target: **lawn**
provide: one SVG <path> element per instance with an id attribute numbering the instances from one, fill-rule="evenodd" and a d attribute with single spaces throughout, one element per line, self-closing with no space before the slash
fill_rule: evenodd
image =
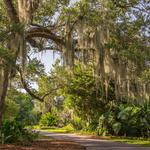
<path id="1" fill-rule="evenodd" d="M 35 126 L 32 128 L 36 129 L 50 132 L 59 133 L 73 133 L 74 131 L 74 129 L 69 125 L 67 126 L 62 128 L 50 127 L 45 127 Z"/>
<path id="2" fill-rule="evenodd" d="M 43 128 L 40 130 L 48 131 L 48 132 L 61 133 L 72 133 L 73 131 L 61 128 Z"/>
<path id="3" fill-rule="evenodd" d="M 131 144 L 140 145 L 148 147 L 150 146 L 150 139 L 142 138 L 138 138 L 134 137 L 130 138 L 132 137 L 111 137 L 110 140 L 117 141 L 117 142 L 121 142 Z"/>
<path id="4" fill-rule="evenodd" d="M 82 131 L 78 133 L 81 135 L 89 135 L 90 137 L 90 134 L 92 138 L 96 138 L 101 139 L 110 140 L 114 141 L 119 142 L 130 144 L 140 145 L 146 147 L 150 147 L 150 138 L 145 138 L 139 137 L 141 138 L 137 137 L 127 137 L 113 136 L 97 136 L 94 132 L 90 132 Z"/>

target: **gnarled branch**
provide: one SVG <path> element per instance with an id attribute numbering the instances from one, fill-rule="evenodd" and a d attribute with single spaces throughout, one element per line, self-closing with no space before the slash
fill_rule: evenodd
<path id="1" fill-rule="evenodd" d="M 27 32 L 27 37 L 25 38 L 30 39 L 34 37 L 42 37 L 47 39 L 51 39 L 53 41 L 57 44 L 61 46 L 65 46 L 65 43 L 62 38 L 49 30 L 43 27 L 38 26 L 34 27 L 31 27 Z"/>
<path id="2" fill-rule="evenodd" d="M 20 68 L 18 66 L 17 69 L 20 75 L 22 86 L 23 84 L 23 87 L 30 96 L 35 99 L 41 101 L 39 102 L 44 102 L 44 99 L 53 92 L 59 89 L 61 87 L 57 87 L 53 89 L 52 89 L 48 92 L 42 96 L 41 97 L 37 95 L 32 91 L 31 90 L 28 86 L 28 85 L 25 80 L 23 76 L 23 74 Z"/>
<path id="3" fill-rule="evenodd" d="M 45 100 L 40 97 L 34 94 L 31 90 L 31 88 L 30 90 L 25 80 L 24 79 L 23 74 L 20 68 L 18 66 L 17 69 L 20 75 L 21 82 L 23 86 L 23 87 L 30 96 L 42 102 Z"/>
<path id="4" fill-rule="evenodd" d="M 63 50 L 61 49 L 57 46 L 56 45 L 54 46 L 50 46 L 46 47 L 48 46 L 45 47 L 43 46 L 38 42 L 35 40 L 37 39 L 29 38 L 27 40 L 30 45 L 35 48 L 38 48 L 39 52 L 46 50 L 54 50 L 55 51 L 56 50 L 61 52 Z"/>

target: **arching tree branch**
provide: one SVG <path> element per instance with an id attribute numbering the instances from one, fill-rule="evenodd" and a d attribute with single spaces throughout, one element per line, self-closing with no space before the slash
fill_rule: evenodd
<path id="1" fill-rule="evenodd" d="M 21 82 L 23 87 L 26 91 L 31 97 L 36 99 L 42 102 L 45 100 L 40 97 L 36 95 L 31 91 L 26 82 L 24 79 L 24 78 L 21 70 L 18 66 L 17 69 L 20 75 Z"/>
<path id="2" fill-rule="evenodd" d="M 35 48 L 38 48 L 39 53 L 40 52 L 46 50 L 54 50 L 55 51 L 56 50 L 60 52 L 63 50 L 58 47 L 59 46 L 54 45 L 56 46 L 47 46 L 49 47 L 45 46 L 47 47 L 41 45 L 40 43 L 35 40 L 37 39 L 29 38 L 27 40 L 30 45 Z"/>
<path id="3" fill-rule="evenodd" d="M 35 94 L 28 86 L 28 85 L 25 80 L 23 76 L 23 74 L 20 68 L 18 66 L 17 69 L 20 75 L 21 82 L 23 86 L 23 87 L 30 96 L 35 99 L 41 101 L 39 102 L 44 102 L 44 99 L 51 94 L 53 94 L 51 93 L 57 90 L 63 86 L 60 86 L 50 90 L 50 91 L 46 93 L 42 96 L 41 97 Z"/>
<path id="4" fill-rule="evenodd" d="M 42 37 L 47 39 L 51 39 L 53 41 L 57 44 L 63 46 L 65 46 L 65 43 L 63 39 L 59 36 L 47 29 L 46 28 L 37 26 L 38 27 L 31 27 L 27 32 L 27 37 L 25 38 L 30 39 L 32 39 L 34 37 Z"/>

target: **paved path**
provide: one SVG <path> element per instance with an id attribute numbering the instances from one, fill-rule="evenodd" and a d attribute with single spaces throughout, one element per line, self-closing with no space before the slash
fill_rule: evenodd
<path id="1" fill-rule="evenodd" d="M 150 147 L 142 147 L 135 145 L 131 145 L 118 142 L 111 141 L 107 140 L 97 139 L 93 139 L 88 136 L 81 136 L 74 134 L 68 134 L 56 133 L 52 133 L 44 131 L 40 131 L 40 135 L 41 134 L 45 136 L 47 136 L 51 138 L 59 140 L 63 140 L 79 143 L 81 145 L 87 146 L 86 147 L 86 149 L 89 150 L 150 150 Z"/>

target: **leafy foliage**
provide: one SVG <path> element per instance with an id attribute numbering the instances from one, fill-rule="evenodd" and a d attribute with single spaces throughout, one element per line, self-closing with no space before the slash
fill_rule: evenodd
<path id="1" fill-rule="evenodd" d="M 34 110 L 34 105 L 32 101 L 30 96 L 25 93 L 20 92 L 13 88 L 9 90 L 6 99 L 6 104 L 5 111 L 4 120 L 8 120 L 13 121 L 14 119 L 18 122 L 20 122 L 26 125 L 31 125 L 37 123 L 38 118 L 38 114 L 37 111 Z"/>
<path id="2" fill-rule="evenodd" d="M 101 115 L 99 119 L 99 124 L 97 130 L 99 135 L 100 134 L 105 134 L 117 135 L 132 136 L 140 136 L 149 137 L 150 131 L 150 121 L 148 115 L 150 115 L 149 102 L 145 102 L 145 103 L 141 105 L 133 104 L 123 104 L 115 105 L 109 109 L 109 111 Z"/>
<path id="3" fill-rule="evenodd" d="M 119 101 L 115 101 L 114 90 L 114 85 L 110 82 L 108 90 L 108 96 L 106 100 L 104 95 L 102 98 L 102 90 L 100 85 L 99 89 L 99 93 L 97 95 L 96 90 L 95 81 L 92 75 L 92 68 L 90 65 L 85 67 L 78 63 L 74 66 L 74 73 L 72 74 L 63 69 L 64 67 L 57 63 L 54 68 L 50 77 L 48 78 L 45 77 L 43 81 L 43 88 L 45 88 L 45 91 L 52 88 L 46 84 L 53 84 L 58 87 L 63 84 L 57 91 L 51 92 L 56 96 L 53 103 L 51 111 L 59 116 L 60 120 L 58 120 L 58 124 L 62 127 L 67 125 L 67 123 L 72 125 L 74 129 L 88 131 L 93 132 L 97 132 L 98 135 L 111 135 L 136 136 L 140 136 L 149 137 L 150 127 L 150 121 L 148 116 L 149 114 L 149 101 L 142 102 L 138 103 L 132 100 L 129 102 L 127 98 L 125 98 Z M 64 74 L 63 78 L 62 79 L 61 74 Z M 46 118 L 45 116 L 42 118 Z M 46 125 L 49 123 L 45 123 Z M 48 79 L 51 78 L 51 80 Z"/>
<path id="4" fill-rule="evenodd" d="M 109 134 L 114 135 L 141 136 L 149 137 L 150 133 L 150 122 L 149 118 L 150 114 L 150 106 L 149 102 L 144 102 L 144 95 L 148 100 L 149 94 L 150 70 L 148 65 L 144 64 L 149 61 L 150 57 L 149 44 L 149 5 L 147 1 L 139 0 L 130 1 L 120 0 L 121 1 L 113 0 L 81 0 L 74 5 L 70 5 L 70 0 L 44 0 L 34 12 L 31 16 L 33 24 L 25 26 L 20 23 L 16 23 L 9 18 L 4 2 L 0 2 L 0 71 L 3 78 L 3 70 L 4 68 L 7 72 L 13 85 L 8 92 L 6 97 L 4 121 L 10 121 L 4 124 L 4 129 L 6 141 L 15 136 L 18 139 L 23 137 L 24 131 L 20 125 L 15 124 L 15 121 L 22 122 L 27 125 L 33 122 L 33 124 L 37 122 L 40 114 L 44 114 L 39 122 L 41 126 L 54 126 L 58 125 L 63 126 L 70 124 L 78 130 L 94 131 L 101 135 L 105 135 Z M 35 49 L 39 52 L 48 49 L 60 50 L 64 60 L 66 56 L 69 62 L 69 57 L 74 57 L 74 68 L 70 70 L 60 64 L 61 61 L 57 61 L 48 76 L 44 71 L 44 65 L 38 60 L 29 56 Z M 18 65 L 22 69 L 20 61 L 19 51 L 20 47 L 24 47 L 27 51 L 26 55 L 22 57 L 28 58 L 23 70 L 23 77 L 26 84 L 30 91 L 42 98 L 43 103 L 35 101 L 25 93 L 19 92 L 23 87 L 18 77 L 17 70 Z M 16 11 L 18 4 L 16 0 L 13 4 Z M 70 37 L 69 49 L 67 41 L 68 34 Z M 21 39 L 17 39 L 18 33 L 23 35 Z M 68 33 L 66 33 L 66 25 L 70 28 Z M 3 87 L 2 91 L 7 91 L 7 87 Z M 13 136 L 6 132 L 14 132 Z M 0 80 L 0 85 L 5 85 L 1 82 L 5 79 Z M 33 84 L 37 85 L 37 88 L 33 88 Z M 73 54 L 70 54 L 71 49 L 73 49 Z M 13 41 L 19 41 L 18 45 Z M 16 74 L 16 78 L 12 81 L 12 79 Z M 36 106 L 40 106 L 38 112 Z M 138 104 L 132 100 L 138 101 Z M 55 117 L 53 114 L 57 114 Z"/>
<path id="5" fill-rule="evenodd" d="M 11 121 L 5 121 L 3 124 L 2 129 L 1 127 L 0 142 L 3 143 L 9 143 L 18 142 L 22 144 L 28 144 L 32 142 L 35 137 L 38 137 L 36 136 L 38 135 L 33 132 L 26 129 L 25 130 L 25 126 L 21 123 L 19 123 L 15 120 Z"/>
<path id="6" fill-rule="evenodd" d="M 47 113 L 43 115 L 42 116 L 39 122 L 40 126 L 48 127 L 53 126 L 57 126 L 58 119 L 57 118 L 57 117 L 48 112 L 49 113 Z"/>

